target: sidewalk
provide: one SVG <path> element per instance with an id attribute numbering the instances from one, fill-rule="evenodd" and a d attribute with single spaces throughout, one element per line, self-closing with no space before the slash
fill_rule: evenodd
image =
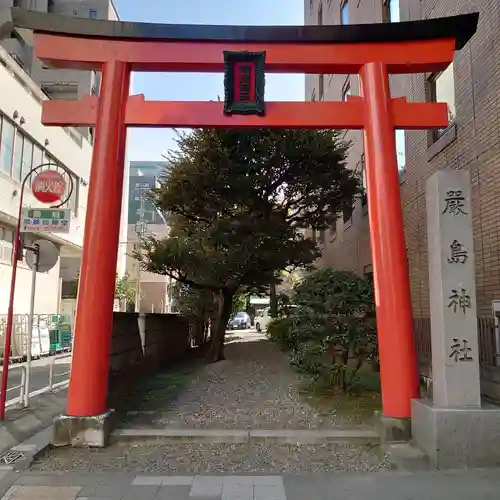
<path id="1" fill-rule="evenodd" d="M 152 475 L 139 475 L 123 473 L 105 474 L 88 474 L 76 472 L 71 474 L 39 474 L 27 473 L 22 475 L 0 470 L 0 499 L 7 500 L 73 500 L 77 499 L 124 500 L 304 500 L 409 500 L 496 500 L 500 497 L 500 474 L 498 469 L 475 471 L 471 470 L 442 473 L 416 473 L 386 472 L 366 474 L 291 475 L 238 476 L 234 475 L 194 476 Z"/>
<path id="2" fill-rule="evenodd" d="M 13 407 L 7 409 L 6 416 L 6 420 L 0 423 L 0 455 L 10 448 L 24 441 L 33 436 L 38 432 L 50 427 L 52 424 L 54 417 L 64 412 L 66 405 L 67 393 L 67 389 L 60 389 L 53 392 L 48 392 L 31 398 L 29 408 L 24 409 Z"/>

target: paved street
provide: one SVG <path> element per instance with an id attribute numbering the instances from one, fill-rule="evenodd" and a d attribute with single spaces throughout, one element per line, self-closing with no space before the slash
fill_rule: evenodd
<path id="1" fill-rule="evenodd" d="M 430 472 L 409 473 L 405 472 L 358 473 L 345 473 L 318 475 L 253 475 L 241 476 L 233 475 L 199 476 L 132 475 L 124 473 L 96 474 L 75 473 L 55 474 L 18 474 L 0 470 L 0 500 L 46 499 L 69 500 L 81 499 L 122 500 L 281 500 L 303 500 L 307 498 L 318 500 L 438 500 L 471 500 L 495 500 L 499 498 L 500 476 L 498 469 L 474 471 Z"/>
<path id="2" fill-rule="evenodd" d="M 47 386 L 49 382 L 49 377 L 50 365 L 52 361 L 52 357 L 47 357 L 32 362 L 32 373 L 30 383 L 30 393 L 43 388 Z M 68 379 L 69 375 L 64 373 L 70 370 L 71 357 L 64 357 L 61 359 L 56 359 L 54 369 L 54 378 L 53 382 L 57 383 Z M 9 367 L 8 390 L 20 385 L 22 374 L 21 366 L 26 364 L 13 364 Z M 14 389 L 7 392 L 7 402 L 18 397 L 19 397 L 19 389 Z M 4 367 L 0 367 L 0 374 L 3 368 Z"/>

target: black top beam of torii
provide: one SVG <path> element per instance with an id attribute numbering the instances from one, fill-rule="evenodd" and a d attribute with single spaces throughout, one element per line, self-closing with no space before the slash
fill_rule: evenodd
<path id="1" fill-rule="evenodd" d="M 479 14 L 472 13 L 448 17 L 404 22 L 348 25 L 296 26 L 252 26 L 196 25 L 144 23 L 121 21 L 95 20 L 51 14 L 17 8 L 0 10 L 0 38 L 8 36 L 15 28 L 58 35 L 116 39 L 168 41 L 282 43 L 333 43 L 365 43 L 400 42 L 421 40 L 456 39 L 455 50 L 460 50 L 476 32 Z"/>

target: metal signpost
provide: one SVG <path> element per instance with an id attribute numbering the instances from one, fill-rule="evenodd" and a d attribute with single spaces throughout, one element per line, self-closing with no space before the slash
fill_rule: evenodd
<path id="1" fill-rule="evenodd" d="M 28 266 L 32 271 L 32 281 L 31 288 L 30 307 L 28 321 L 28 341 L 26 355 L 26 367 L 25 388 L 23 393 L 24 399 L 23 403 L 26 408 L 29 402 L 29 396 L 32 356 L 33 326 L 36 285 L 36 276 L 38 272 L 47 272 L 53 268 L 57 263 L 59 256 L 59 252 L 56 246 L 51 242 L 47 240 L 37 240 L 30 246 L 23 247 L 29 252 L 26 256 L 26 262 Z"/>
<path id="2" fill-rule="evenodd" d="M 69 181 L 69 187 L 62 173 L 55 169 L 56 165 L 49 163 L 44 163 L 28 171 L 21 184 L 17 225 L 14 238 L 10 294 L 5 335 L 3 366 L 0 389 L 0 420 L 5 420 L 5 412 L 8 376 L 13 326 L 15 288 L 16 281 L 18 257 L 22 251 L 20 233 L 29 231 L 34 232 L 44 231 L 36 228 L 43 227 L 51 227 L 45 231 L 67 233 L 69 229 L 69 223 L 61 225 L 61 221 L 66 221 L 67 210 L 28 209 L 25 213 L 23 205 L 26 183 L 32 178 L 32 191 L 35 198 L 42 203 L 57 203 L 50 209 L 57 209 L 65 204 L 71 197 L 73 190 L 73 179 L 70 171 L 61 165 L 56 167 L 62 169 L 66 174 Z M 29 324 L 27 353 L 29 369 L 31 366 L 31 350 L 35 284 L 36 284 L 36 277 L 32 277 L 32 300 L 30 304 L 30 317 Z M 35 275 L 41 264 L 41 251 L 44 244 L 40 240 L 27 250 L 33 252 L 35 257 L 32 262 Z M 28 368 L 27 380 L 29 381 L 30 374 Z M 27 262 L 32 259 L 27 254 Z M 27 218 L 22 217 L 26 212 Z M 34 223 L 41 220 L 41 224 Z M 23 401 L 27 401 L 26 394 Z"/>

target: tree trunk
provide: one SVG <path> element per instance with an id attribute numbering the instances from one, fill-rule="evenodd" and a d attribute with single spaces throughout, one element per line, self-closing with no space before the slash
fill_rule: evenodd
<path id="1" fill-rule="evenodd" d="M 273 281 L 270 285 L 270 315 L 272 318 L 276 318 L 278 314 L 278 305 L 276 287 L 276 283 Z"/>
<path id="2" fill-rule="evenodd" d="M 226 291 L 221 293 L 215 297 L 217 315 L 213 324 L 212 322 L 210 344 L 207 352 L 206 361 L 209 363 L 213 363 L 224 359 L 224 345 L 226 328 L 232 311 L 232 305 L 234 294 L 235 293 Z"/>

